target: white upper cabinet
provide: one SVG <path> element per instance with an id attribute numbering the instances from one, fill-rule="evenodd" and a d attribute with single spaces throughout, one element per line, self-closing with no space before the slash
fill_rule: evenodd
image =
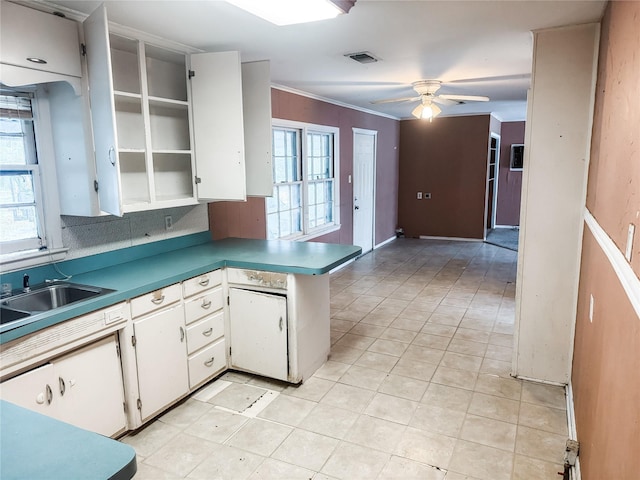
<path id="1" fill-rule="evenodd" d="M 91 111 L 93 126 L 100 206 L 103 211 L 116 215 L 128 212 L 196 204 L 194 166 L 190 126 L 186 55 L 151 45 L 139 40 L 124 37 L 108 32 L 106 9 L 102 5 L 84 21 L 86 43 Z"/>
<path id="2" fill-rule="evenodd" d="M 191 55 L 191 68 L 192 72 L 191 85 L 193 97 L 193 121 L 195 129 L 195 152 L 197 160 L 198 194 L 199 199 L 216 200 L 246 200 L 246 181 L 245 168 L 242 84 L 240 57 L 238 52 L 200 53 Z"/>
<path id="3" fill-rule="evenodd" d="M 242 99 L 242 79 L 238 52 L 189 55 L 109 31 L 105 6 L 101 6 L 84 21 L 91 111 L 93 126 L 100 207 L 104 211 L 119 216 L 127 212 L 191 205 L 200 201 L 221 200 L 246 200 L 246 188 Z"/>
<path id="4" fill-rule="evenodd" d="M 0 2 L 0 61 L 2 65 L 2 83 L 14 86 L 65 80 L 65 76 L 78 78 L 82 76 L 81 68 L 81 53 L 76 22 L 51 14 L 4 1 Z"/>
<path id="5" fill-rule="evenodd" d="M 245 150 L 247 196 L 273 196 L 272 149 L 272 123 L 270 65 L 269 61 L 242 63 L 243 114 L 244 118 Z"/>

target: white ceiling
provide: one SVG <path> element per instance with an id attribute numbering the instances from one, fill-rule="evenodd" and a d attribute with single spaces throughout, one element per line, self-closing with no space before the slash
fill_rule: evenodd
<path id="1" fill-rule="evenodd" d="M 349 13 L 334 19 L 305 24 L 277 27 L 221 0 L 198 1 L 106 0 L 110 21 L 207 51 L 240 50 L 243 62 L 270 59 L 273 84 L 398 118 L 409 118 L 415 104 L 405 103 L 370 104 L 374 100 L 414 96 L 410 82 L 422 79 L 438 79 L 445 82 L 438 93 L 482 95 L 491 97 L 491 102 L 472 102 L 443 108 L 443 115 L 459 115 L 491 112 L 503 121 L 524 120 L 526 115 L 526 91 L 529 86 L 532 58 L 532 30 L 599 21 L 606 1 L 532 1 L 528 0 L 500 1 L 358 0 Z M 55 0 L 51 2 L 83 13 L 92 12 L 101 1 Z M 377 63 L 360 64 L 343 55 L 366 50 L 381 60 Z"/>

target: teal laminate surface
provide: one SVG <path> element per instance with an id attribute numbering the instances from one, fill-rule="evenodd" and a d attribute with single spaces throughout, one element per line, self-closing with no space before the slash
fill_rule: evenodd
<path id="1" fill-rule="evenodd" d="M 0 423 L 2 438 L 2 447 L 0 451 L 0 477 L 4 480 L 30 480 L 45 479 L 49 480 L 94 479 L 126 480 L 133 477 L 137 470 L 135 450 L 130 446 L 92 432 L 87 431 L 7 402 L 0 400 Z"/>
<path id="2" fill-rule="evenodd" d="M 310 275 L 321 275 L 357 256 L 362 252 L 358 246 L 309 242 L 293 242 L 229 238 L 222 240 L 204 243 L 161 253 L 114 265 L 73 275 L 69 282 L 91 285 L 115 290 L 115 292 L 35 315 L 23 320 L 0 326 L 0 345 L 5 343 L 64 321 L 114 304 L 222 267 L 231 267 Z"/>

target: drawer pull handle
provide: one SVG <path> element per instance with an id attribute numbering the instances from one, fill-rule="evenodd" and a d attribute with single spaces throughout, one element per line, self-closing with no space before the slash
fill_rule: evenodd
<path id="1" fill-rule="evenodd" d="M 211 300 L 207 301 L 206 302 L 203 298 L 203 301 L 201 305 L 201 308 L 205 309 L 209 309 L 210 308 L 212 303 Z"/>
<path id="2" fill-rule="evenodd" d="M 279 320 L 279 329 L 282 333 L 283 329 L 283 317 L 281 316 Z"/>
<path id="3" fill-rule="evenodd" d="M 210 279 L 206 277 L 204 277 L 200 279 L 198 283 L 199 283 L 200 286 L 204 286 L 203 287 L 208 285 L 210 281 Z"/>
<path id="4" fill-rule="evenodd" d="M 152 298 L 151 301 L 153 303 L 156 305 L 158 305 L 162 303 L 165 299 L 165 296 L 163 295 L 158 298 Z"/>
<path id="5" fill-rule="evenodd" d="M 213 330 L 213 328 L 212 327 L 207 330 L 206 330 L 201 333 L 205 336 L 210 336 L 212 334 Z"/>
<path id="6" fill-rule="evenodd" d="M 47 405 L 49 405 L 52 403 L 53 397 L 53 393 L 51 388 L 49 384 L 46 384 L 46 397 Z"/>
<path id="7" fill-rule="evenodd" d="M 204 365 L 207 367 L 211 367 L 213 365 L 215 357 L 211 357 L 210 359 L 204 362 Z"/>
<path id="8" fill-rule="evenodd" d="M 180 328 L 180 341 L 183 342 L 185 337 L 185 332 L 183 327 L 181 325 Z"/>
<path id="9" fill-rule="evenodd" d="M 64 381 L 62 377 L 59 377 L 59 383 L 60 395 L 63 396 L 64 396 L 66 390 L 66 386 Z"/>

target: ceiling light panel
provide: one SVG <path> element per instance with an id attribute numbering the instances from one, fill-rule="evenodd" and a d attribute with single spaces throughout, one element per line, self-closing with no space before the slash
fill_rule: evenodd
<path id="1" fill-rule="evenodd" d="M 310 22 L 333 18 L 344 12 L 329 0 L 227 0 L 227 2 L 276 25 L 281 26 Z"/>

